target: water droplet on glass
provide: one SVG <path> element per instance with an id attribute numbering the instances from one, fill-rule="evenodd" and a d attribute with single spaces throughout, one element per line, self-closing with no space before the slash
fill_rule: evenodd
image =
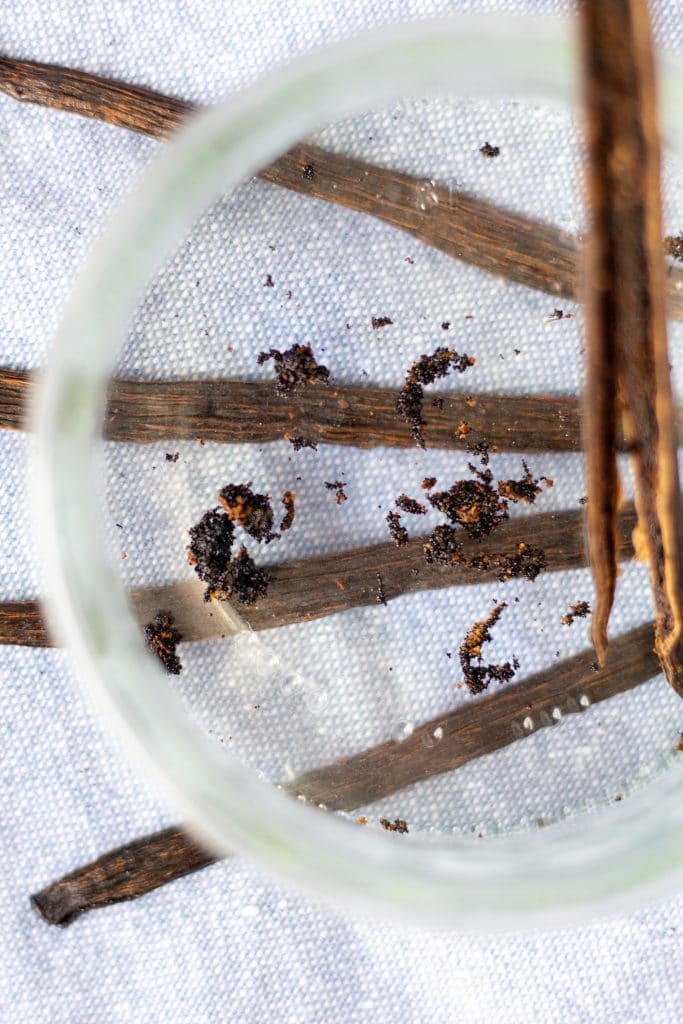
<path id="1" fill-rule="evenodd" d="M 282 688 L 283 696 L 290 701 L 295 701 L 300 698 L 305 687 L 303 678 L 298 674 L 290 674 L 285 677 Z"/>
<path id="2" fill-rule="evenodd" d="M 397 742 L 407 739 L 414 731 L 414 724 L 410 721 L 406 719 L 400 719 L 398 722 L 392 733 L 392 739 Z"/>
<path id="3" fill-rule="evenodd" d="M 319 689 L 309 691 L 306 695 L 305 700 L 307 709 L 314 714 L 322 712 L 328 703 L 328 696 L 326 692 Z"/>
<path id="4" fill-rule="evenodd" d="M 438 195 L 435 189 L 435 183 L 431 180 L 425 180 L 417 184 L 416 189 L 416 201 L 419 209 L 423 211 L 438 205 L 439 201 Z"/>

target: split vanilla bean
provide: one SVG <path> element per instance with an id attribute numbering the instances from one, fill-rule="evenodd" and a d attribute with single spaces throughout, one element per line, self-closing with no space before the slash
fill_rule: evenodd
<path id="1" fill-rule="evenodd" d="M 496 751 L 555 723 L 562 717 L 626 691 L 659 674 L 659 663 L 653 651 L 653 628 L 647 624 L 611 642 L 605 666 L 596 672 L 591 649 L 580 653 L 499 692 L 466 703 L 418 726 L 406 739 L 388 741 L 302 775 L 284 787 L 288 792 L 336 811 L 348 811 L 375 802 L 422 781 L 456 769 L 477 758 Z M 48 923 L 66 925 L 88 910 L 139 897 L 167 883 L 215 862 L 219 858 L 205 850 L 178 826 L 129 843 L 64 876 L 31 897 L 34 907 Z"/>
<path id="2" fill-rule="evenodd" d="M 582 509 L 513 518 L 501 523 L 492 534 L 479 540 L 463 536 L 462 561 L 452 565 L 425 562 L 423 546 L 427 536 L 418 536 L 399 548 L 392 542 L 369 545 L 324 555 L 268 565 L 271 579 L 266 596 L 252 606 L 227 604 L 248 627 L 258 631 L 306 622 L 355 608 L 377 605 L 377 578 L 380 573 L 386 602 L 407 594 L 499 580 L 500 565 L 493 557 L 487 568 L 474 568 L 465 563 L 480 556 L 510 556 L 531 539 L 543 552 L 548 565 L 544 572 L 576 569 L 587 566 Z M 204 585 L 193 579 L 176 583 L 135 589 L 129 594 L 137 620 L 144 625 L 161 610 L 170 614 L 185 643 L 224 636 L 233 631 L 221 611 L 221 603 L 203 601 Z M 52 644 L 37 601 L 0 603 L 0 643 L 42 647 Z M 632 505 L 623 508 L 618 522 L 618 555 L 623 561 L 633 556 L 631 536 L 636 520 Z"/>
<path id="3" fill-rule="evenodd" d="M 454 257 L 518 283 L 559 297 L 576 298 L 578 281 L 576 240 L 561 230 L 440 185 L 301 143 L 295 146 L 260 173 L 263 178 L 284 187 L 375 216 Z M 0 57 L 0 90 L 18 100 L 67 111 L 164 139 L 196 109 L 193 104 L 147 89 L 60 66 Z M 683 320 L 683 272 L 672 266 L 669 278 L 670 316 Z"/>
<path id="4" fill-rule="evenodd" d="M 649 562 L 655 609 L 656 648 L 666 675 L 673 688 L 683 697 L 683 525 L 677 463 L 677 441 L 666 332 L 664 268 L 661 257 L 660 151 L 653 55 L 647 5 L 640 0 L 584 0 L 578 5 L 584 56 L 584 101 L 587 123 L 588 157 L 587 182 L 591 224 L 586 280 L 588 370 L 585 409 L 585 440 L 588 487 L 588 532 L 596 589 L 593 637 L 599 660 L 604 658 L 607 645 L 607 625 L 616 586 L 616 526 L 619 489 L 616 459 L 616 441 L 621 420 L 634 467 L 639 551 Z"/>

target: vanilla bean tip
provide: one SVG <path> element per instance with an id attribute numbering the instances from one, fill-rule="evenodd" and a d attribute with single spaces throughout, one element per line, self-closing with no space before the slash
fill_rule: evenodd
<path id="1" fill-rule="evenodd" d="M 65 927 L 89 909 L 89 903 L 79 898 L 79 893 L 56 883 L 30 896 L 30 905 L 46 923 Z"/>

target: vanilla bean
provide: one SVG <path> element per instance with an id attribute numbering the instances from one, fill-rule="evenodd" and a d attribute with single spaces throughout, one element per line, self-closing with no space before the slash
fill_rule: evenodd
<path id="1" fill-rule="evenodd" d="M 41 611 L 40 602 L 36 600 L 0 602 L 0 645 L 11 645 L 43 648 L 53 646 L 47 626 L 44 621 Z"/>
<path id="2" fill-rule="evenodd" d="M 412 447 L 416 444 L 404 420 L 396 412 L 397 389 L 344 386 L 330 387 L 311 385 L 283 399 L 272 382 L 220 381 L 114 382 L 105 431 L 110 439 L 142 442 L 168 438 L 201 439 L 229 443 L 270 441 L 292 436 L 303 436 L 315 442 L 368 448 L 377 446 Z M 425 441 L 428 447 L 465 451 L 468 444 L 484 439 L 501 450 L 540 451 L 575 451 L 580 449 L 579 402 L 571 397 L 528 397 L 436 392 L 428 396 L 437 402 L 426 411 Z M 457 428 L 466 418 L 470 431 L 467 436 L 458 435 Z"/>
<path id="3" fill-rule="evenodd" d="M 399 547 L 392 543 L 371 545 L 349 551 L 279 564 L 270 568 L 272 578 L 266 598 L 251 608 L 239 607 L 239 613 L 253 629 L 260 630 L 311 620 L 353 608 L 375 605 L 377 600 L 377 573 L 382 575 L 384 596 L 387 602 L 405 594 L 449 587 L 497 581 L 500 569 L 494 561 L 488 569 L 473 569 L 465 565 L 426 564 L 422 545 L 427 537 L 418 537 Z M 531 543 L 544 551 L 549 571 L 575 569 L 586 565 L 582 511 L 569 511 L 561 513 L 544 513 L 527 517 L 517 517 L 501 523 L 489 536 L 477 541 L 469 537 L 463 540 L 462 556 L 465 560 L 481 553 L 489 555 L 514 553 L 520 543 Z M 631 533 L 635 518 L 632 510 L 626 507 L 620 520 L 620 557 L 627 558 L 632 554 Z"/>
<path id="4" fill-rule="evenodd" d="M 87 910 L 134 898 L 187 874 L 201 869 L 215 862 L 218 858 L 202 848 L 181 827 L 171 827 L 125 845 L 102 856 L 90 864 L 62 878 L 42 891 L 31 896 L 31 903 L 45 921 L 65 926 Z"/>
<path id="5" fill-rule="evenodd" d="M 199 440 L 217 443 L 261 443 L 299 436 L 321 443 L 358 447 L 415 447 L 404 420 L 396 414 L 397 389 L 341 385 L 331 388 L 311 386 L 284 399 L 278 395 L 274 383 L 227 379 L 144 381 L 113 380 L 103 432 L 108 440 L 142 444 L 174 440 Z M 427 447 L 469 451 L 481 441 L 501 451 L 579 451 L 582 447 L 582 401 L 572 396 L 528 396 L 504 394 L 429 392 L 428 421 L 424 428 Z M 27 430 L 26 414 L 36 375 L 25 371 L 0 368 L 0 429 Z M 616 441 L 618 452 L 631 450 L 619 429 Z M 677 429 L 683 424 L 683 410 L 677 410 Z"/>
<path id="6" fill-rule="evenodd" d="M 374 446 L 415 447 L 408 427 L 396 411 L 397 389 L 368 388 L 345 385 L 336 387 L 308 386 L 286 397 L 278 396 L 275 383 L 232 380 L 181 380 L 146 382 L 119 380 L 113 381 L 104 429 L 107 439 L 145 444 L 162 440 L 202 440 L 223 443 L 262 443 L 300 434 L 316 442 L 369 448 Z M 535 397 L 432 392 L 438 405 L 429 407 L 424 432 L 428 447 L 465 451 L 480 439 L 507 451 L 575 451 L 580 449 L 580 401 L 571 397 Z M 0 369 L 0 429 L 25 429 L 25 412 L 33 387 L 33 375 L 23 371 Z M 458 435 L 458 425 L 468 423 L 469 433 Z"/>
<path id="7" fill-rule="evenodd" d="M 17 100 L 69 112 L 155 137 L 167 138 L 197 107 L 193 104 L 149 89 L 62 66 L 0 56 L 0 90 Z"/>
<path id="8" fill-rule="evenodd" d="M 214 380 L 177 380 L 148 382 L 113 380 L 103 433 L 110 440 L 143 444 L 165 440 L 200 440 L 218 443 L 261 443 L 302 435 L 316 442 L 358 447 L 414 447 L 414 439 L 396 410 L 397 390 L 341 385 L 335 388 L 311 386 L 287 398 L 278 397 L 273 383 L 218 379 Z M 428 447 L 468 451 L 480 441 L 501 451 L 578 451 L 581 447 L 580 400 L 569 396 L 532 396 L 429 392 L 436 405 L 430 407 L 424 432 Z M 25 371 L 0 369 L 0 429 L 27 430 L 26 410 L 33 391 L 34 375 Z M 617 441 L 619 450 L 628 450 L 620 435 Z M 466 421 L 468 432 L 457 430 Z"/>
<path id="9" fill-rule="evenodd" d="M 524 286 L 550 293 L 555 297 L 574 298 L 577 293 L 577 243 L 571 235 L 559 229 L 455 189 L 343 155 L 332 153 L 310 143 L 298 143 L 259 174 L 265 180 L 307 195 L 368 214 L 410 234 L 447 255 Z M 303 176 L 300 169 L 305 165 L 313 166 L 315 172 L 311 178 Z"/>
<path id="10" fill-rule="evenodd" d="M 387 742 L 306 773 L 284 787 L 316 804 L 324 803 L 329 810 L 348 811 L 374 802 L 434 776 L 454 770 L 475 759 L 491 753 L 553 724 L 560 718 L 635 687 L 659 673 L 658 657 L 652 652 L 653 632 L 650 624 L 634 630 L 611 643 L 605 667 L 595 672 L 592 650 L 585 651 L 500 692 L 469 701 L 418 726 L 405 740 Z M 34 907 L 48 923 L 66 925 L 88 910 L 139 897 L 168 882 L 213 863 L 220 858 L 206 851 L 178 826 L 134 841 L 107 854 L 59 879 L 31 897 Z"/>
<path id="11" fill-rule="evenodd" d="M 458 259 L 521 284 L 562 297 L 577 297 L 577 243 L 570 235 L 554 227 L 514 213 L 482 200 L 414 177 L 326 151 L 312 144 L 300 143 L 261 172 L 263 178 L 282 186 L 377 217 Z M 193 104 L 146 89 L 60 66 L 0 57 L 0 90 L 16 99 L 74 113 L 163 139 L 196 109 Z M 683 272 L 672 266 L 669 278 L 670 315 L 683 320 Z"/>
<path id="12" fill-rule="evenodd" d="M 582 568 L 587 564 L 583 532 L 583 512 L 576 510 L 513 518 L 500 524 L 492 534 L 479 540 L 464 536 L 460 563 L 445 565 L 425 562 L 423 546 L 427 536 L 416 537 L 400 548 L 392 542 L 374 544 L 324 555 L 269 565 L 271 577 L 267 595 L 253 606 L 231 605 L 248 627 L 259 631 L 309 621 L 348 610 L 377 605 L 377 576 L 381 575 L 384 598 L 387 602 L 406 594 L 499 580 L 500 565 L 493 556 L 488 568 L 473 568 L 463 563 L 479 555 L 510 556 L 521 544 L 530 543 L 543 550 L 547 565 L 546 572 Z M 134 589 L 129 596 L 139 623 L 151 621 L 160 609 L 171 614 L 185 642 L 216 638 L 231 632 L 230 625 L 222 613 L 220 603 L 203 601 L 204 586 L 196 579 L 171 584 Z M 0 644 L 50 646 L 49 633 L 42 620 L 38 601 L 0 603 Z M 633 506 L 624 506 L 618 522 L 618 558 L 631 559 L 633 552 L 631 534 L 636 521 Z"/>
<path id="13" fill-rule="evenodd" d="M 677 464 L 677 441 L 666 332 L 664 272 L 661 256 L 660 154 L 653 55 L 647 7 L 641 0 L 583 0 L 579 5 L 584 57 L 584 103 L 586 108 L 589 162 L 587 178 L 591 225 L 586 281 L 588 369 L 585 416 L 588 487 L 588 531 L 597 593 L 592 635 L 600 661 L 604 657 L 607 644 L 607 624 L 616 586 L 616 524 L 619 493 L 616 459 L 617 422 L 620 415 L 634 467 L 639 546 L 649 562 L 655 609 L 656 648 L 670 684 L 683 697 L 683 524 Z"/>
<path id="14" fill-rule="evenodd" d="M 614 376 L 617 323 L 613 307 L 618 301 L 617 257 L 616 240 L 609 227 L 608 210 L 613 182 L 603 167 L 612 133 L 605 134 L 599 111 L 604 98 L 601 92 L 591 95 L 594 85 L 586 54 L 583 82 L 587 112 L 587 142 L 590 158 L 586 181 L 590 208 L 591 230 L 586 251 L 585 295 L 586 311 L 586 373 L 584 418 L 587 490 L 589 497 L 586 520 L 588 541 L 595 592 L 591 632 L 598 659 L 603 660 L 607 649 L 607 627 L 616 591 L 617 567 L 615 528 L 618 514 L 619 484 L 615 442 L 618 427 L 617 386 Z M 595 30 L 589 20 L 597 6 L 587 0 L 581 0 L 584 49 L 591 49 L 594 42 L 587 37 Z M 603 271 L 604 280 L 597 276 Z"/>

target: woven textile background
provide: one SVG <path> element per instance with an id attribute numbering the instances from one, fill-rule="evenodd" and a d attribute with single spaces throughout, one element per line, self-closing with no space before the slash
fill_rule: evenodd
<path id="1" fill-rule="evenodd" d="M 681 896 L 631 914 L 545 934 L 468 937 L 345 917 L 281 887 L 237 859 L 214 866 L 138 901 L 91 914 L 64 931 L 48 927 L 30 912 L 27 895 L 69 869 L 119 843 L 177 820 L 175 813 L 147 788 L 94 718 L 62 652 L 0 649 L 0 793 L 2 797 L 0 919 L 3 951 L 0 1020 L 31 1024 L 259 1022 L 486 1022 L 667 1022 L 679 1020 L 683 981 Z M 145 0 L 105 4 L 67 0 L 51 6 L 25 1 L 0 4 L 0 51 L 13 56 L 57 62 L 143 84 L 199 102 L 214 100 L 312 47 L 387 22 L 467 10 L 536 13 L 564 10 L 563 3 L 504 0 L 494 3 L 365 2 L 336 5 L 296 0 L 199 3 Z M 102 226 L 157 151 L 158 144 L 139 135 L 0 98 L 0 366 L 41 368 L 70 286 Z M 551 174 L 542 173 L 548 141 L 571 137 L 571 125 L 550 115 L 528 135 L 524 111 L 481 106 L 478 117 L 459 124 L 465 156 L 458 170 L 459 183 L 565 227 L 575 226 L 578 198 L 571 188 L 558 197 L 556 150 Z M 42 587 L 30 529 L 26 467 L 31 443 L 23 434 L 0 435 L 0 599 L 34 597 Z M 439 779 L 400 812 L 420 827 L 443 826 L 446 786 L 451 787 L 453 824 L 484 785 L 492 795 L 482 825 L 505 825 L 509 780 L 514 761 L 509 750 L 451 784 Z M 603 716 L 609 735 L 634 716 L 660 721 L 677 707 L 666 688 L 653 684 L 613 702 Z M 520 309 L 540 320 L 552 301 L 510 290 L 510 303 L 487 302 L 485 327 L 511 353 Z M 131 374 L 153 377 L 159 321 L 152 302 L 140 311 L 124 368 Z M 553 389 L 577 340 L 577 325 L 568 322 L 554 359 L 539 362 L 522 352 L 522 371 L 532 390 Z M 654 725 L 622 738 L 608 764 L 613 776 L 626 776 L 656 742 Z M 655 3 L 657 43 L 680 52 L 683 47 L 683 16 L 676 0 Z M 567 764 L 547 759 L 544 795 L 526 791 L 524 778 L 514 780 L 516 807 L 545 800 L 551 814 Z M 384 295 L 399 326 L 416 300 L 420 269 L 408 266 L 393 295 Z M 453 271 L 467 295 L 444 310 L 445 297 L 431 295 L 433 315 L 462 314 L 477 295 L 483 275 L 460 268 Z M 649 612 L 627 570 L 615 632 L 644 620 Z M 410 348 L 411 335 L 399 336 L 396 363 L 365 363 L 373 382 L 393 384 Z M 186 448 L 182 462 L 195 468 L 198 494 L 216 478 L 216 455 Z M 558 466 L 557 485 L 543 507 L 566 507 L 580 497 L 582 483 Z M 357 736 L 384 727 L 371 715 L 335 733 L 341 752 L 357 748 Z M 422 159 L 439 176 L 438 126 L 424 117 Z M 348 318 L 364 318 L 363 276 L 348 279 Z M 190 655 L 187 687 L 210 666 L 211 652 L 200 644 Z M 171 372 L 188 371 L 188 354 L 169 320 L 162 328 L 175 344 Z M 482 110 L 492 142 L 501 144 L 500 164 L 479 157 Z M 359 244 L 381 255 L 389 230 L 372 223 Z M 342 133 L 324 140 L 365 156 L 362 137 Z M 224 371 L 225 345 L 207 349 L 207 374 Z M 548 579 L 537 584 L 544 601 L 562 601 L 561 582 Z M 246 251 L 240 273 L 259 280 L 263 263 Z M 666 210 L 680 209 L 681 186 L 668 176 Z M 385 539 L 383 519 L 369 520 L 362 542 Z M 413 713 L 425 718 L 445 693 L 437 687 Z M 564 654 L 583 647 L 583 632 L 564 636 Z M 336 453 L 320 450 L 327 479 L 334 479 Z M 389 501 L 394 481 L 378 473 L 375 484 Z M 509 386 L 519 388 L 520 365 L 510 355 Z M 541 734 L 529 758 L 548 758 L 547 741 Z M 131 538 L 125 572 L 135 580 L 136 550 Z M 251 239 L 263 249 L 268 224 L 266 215 Z M 290 229 L 305 234 L 293 195 Z M 293 636 L 298 659 L 305 666 L 307 638 Z M 273 257 L 273 276 L 286 277 L 286 256 Z M 336 329 L 323 312 L 316 325 L 322 336 Z M 338 720 L 342 711 L 332 702 L 320 719 Z M 163 449 L 156 447 L 142 461 L 145 474 Z M 405 454 L 400 472 L 415 473 L 412 453 Z M 320 217 L 335 231 L 338 214 L 331 209 Z M 197 308 L 197 320 L 210 315 L 210 298 Z M 324 670 L 330 680 L 341 670 L 333 658 Z M 160 577 L 174 578 L 171 563 L 158 565 Z M 202 712 L 212 713 L 212 694 L 205 689 Z M 131 478 L 121 498 L 124 505 L 138 484 Z M 324 733 L 311 758 L 330 749 Z M 561 391 L 575 388 L 579 381 L 561 378 Z M 246 331 L 252 306 L 250 292 L 243 316 Z M 305 537 L 290 554 L 308 554 Z M 372 611 L 359 617 L 363 629 L 372 625 Z M 313 274 L 308 299 L 321 286 Z M 244 371 L 237 354 L 230 368 Z M 483 357 L 498 360 L 498 346 Z"/>

